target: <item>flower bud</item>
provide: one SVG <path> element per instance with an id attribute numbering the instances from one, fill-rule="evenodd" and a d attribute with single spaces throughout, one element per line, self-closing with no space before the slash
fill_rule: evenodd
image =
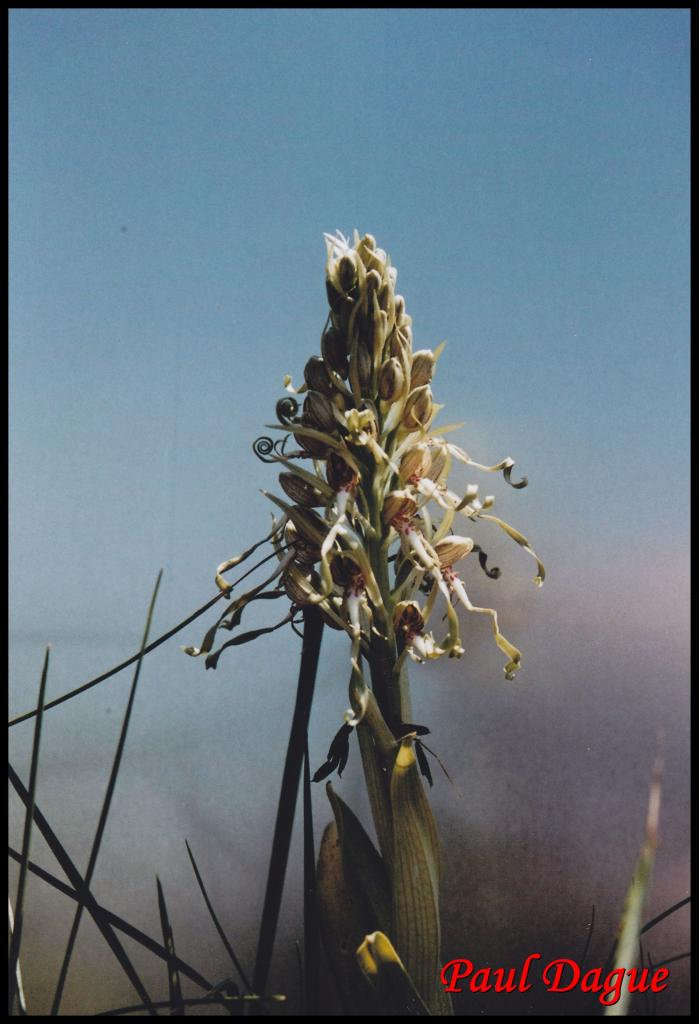
<path id="1" fill-rule="evenodd" d="M 319 547 L 314 547 L 299 539 L 295 546 L 295 560 L 298 565 L 305 569 L 319 562 L 321 558 L 321 551 Z"/>
<path id="2" fill-rule="evenodd" d="M 395 632 L 401 639 L 405 643 L 409 642 L 412 637 L 423 632 L 424 628 L 424 619 L 417 603 L 412 601 L 402 601 L 397 604 L 394 611 L 393 621 Z"/>
<path id="3" fill-rule="evenodd" d="M 396 357 L 391 357 L 384 362 L 380 368 L 378 378 L 378 387 L 379 397 L 384 401 L 389 402 L 393 402 L 400 398 L 403 393 L 405 384 L 405 375 L 400 362 Z"/>
<path id="4" fill-rule="evenodd" d="M 434 353 L 430 349 L 425 349 L 414 353 L 412 362 L 411 371 L 410 386 L 411 390 L 430 383 L 433 375 L 435 363 Z"/>
<path id="5" fill-rule="evenodd" d="M 333 558 L 330 567 L 332 577 L 335 583 L 344 588 L 352 585 L 353 581 L 358 582 L 361 575 L 361 571 L 356 563 L 345 555 L 337 554 Z"/>
<path id="6" fill-rule="evenodd" d="M 393 292 L 389 282 L 385 282 L 381 287 L 378 293 L 378 300 L 380 308 L 387 313 L 389 321 L 393 322 L 391 318 L 392 312 L 395 317 Z"/>
<path id="7" fill-rule="evenodd" d="M 429 447 L 431 458 L 431 464 L 429 470 L 425 475 L 434 482 L 438 480 L 444 470 L 447 460 L 447 451 L 444 445 L 430 440 Z"/>
<path id="8" fill-rule="evenodd" d="M 326 293 L 329 306 L 334 311 L 338 309 L 343 300 L 343 296 L 329 279 L 326 278 Z"/>
<path id="9" fill-rule="evenodd" d="M 322 494 L 307 481 L 292 472 L 284 472 L 279 475 L 279 480 L 280 484 L 287 495 L 296 504 L 307 507 L 318 507 L 325 504 L 325 500 Z"/>
<path id="10" fill-rule="evenodd" d="M 409 519 L 413 517 L 417 511 L 417 504 L 412 497 L 404 491 L 393 491 L 388 494 L 384 500 L 382 515 L 384 522 L 391 523 L 397 516 L 404 517 Z"/>
<path id="11" fill-rule="evenodd" d="M 411 318 L 404 316 L 401 323 L 397 328 L 398 333 L 402 338 L 405 344 L 410 349 L 412 349 L 413 335 L 411 324 Z"/>
<path id="12" fill-rule="evenodd" d="M 394 358 L 401 360 L 404 355 L 410 356 L 410 348 L 400 331 L 394 329 L 389 336 L 387 343 L 387 354 Z"/>
<path id="13" fill-rule="evenodd" d="M 324 333 L 321 340 L 321 351 L 324 359 L 328 366 L 344 380 L 348 374 L 348 354 L 345 336 L 342 332 L 331 326 Z"/>
<path id="14" fill-rule="evenodd" d="M 372 361 L 371 356 L 366 346 L 360 341 L 356 348 L 355 361 L 357 376 L 360 389 L 363 394 L 367 393 L 370 387 L 372 371 Z"/>
<path id="15" fill-rule="evenodd" d="M 282 574 L 281 582 L 291 601 L 302 607 L 312 603 L 311 596 L 320 590 L 320 578 L 317 572 L 293 561 Z"/>
<path id="16" fill-rule="evenodd" d="M 373 269 L 366 274 L 366 289 L 369 294 L 373 292 L 378 292 L 381 286 L 382 280 L 381 275 L 377 270 Z"/>
<path id="17" fill-rule="evenodd" d="M 381 360 L 387 334 L 388 314 L 379 308 L 378 299 L 374 298 L 372 345 L 371 349 L 374 361 L 379 364 Z"/>
<path id="18" fill-rule="evenodd" d="M 399 477 L 402 482 L 416 482 L 428 475 L 432 460 L 430 449 L 427 444 L 421 443 L 414 446 L 406 452 L 401 460 L 399 467 Z"/>
<path id="19" fill-rule="evenodd" d="M 367 269 L 374 258 L 374 251 L 376 248 L 376 242 L 374 236 L 367 234 L 356 244 L 356 251 Z"/>
<path id="20" fill-rule="evenodd" d="M 428 384 L 411 391 L 406 403 L 402 418 L 402 424 L 407 430 L 412 431 L 420 429 L 425 430 L 429 426 L 433 413 L 433 404 L 431 390 Z"/>
<path id="21" fill-rule="evenodd" d="M 304 369 L 304 378 L 308 388 L 320 392 L 329 397 L 334 393 L 334 387 L 329 376 L 327 367 L 323 359 L 317 356 L 312 356 L 308 361 Z"/>
<path id="22" fill-rule="evenodd" d="M 301 558 L 301 552 L 306 552 L 306 560 L 313 562 L 320 560 L 320 550 L 329 530 L 328 524 L 312 509 L 293 505 L 288 511 L 290 522 L 286 527 L 288 543 L 292 543 L 297 552 L 297 558 Z M 317 558 L 310 556 L 317 554 Z"/>
<path id="23" fill-rule="evenodd" d="M 366 312 L 362 309 L 358 310 L 353 322 L 353 339 L 356 338 L 357 344 L 365 346 L 369 352 L 373 349 L 374 323 L 373 311 L 371 308 Z"/>
<path id="24" fill-rule="evenodd" d="M 355 305 L 354 300 L 350 297 L 344 297 L 331 312 L 330 317 L 332 326 L 341 333 L 346 336 L 350 319 Z"/>
<path id="25" fill-rule="evenodd" d="M 314 458 L 325 459 L 332 449 L 328 445 L 319 439 L 308 437 L 294 433 L 294 438 L 301 448 Z M 312 426 L 317 429 L 315 425 L 308 422 L 302 416 L 301 424 L 305 426 Z"/>
<path id="26" fill-rule="evenodd" d="M 310 390 L 304 402 L 302 419 L 307 425 L 312 426 L 326 433 L 332 433 L 336 428 L 336 422 L 333 411 L 333 405 L 326 396 L 319 391 Z"/>
<path id="27" fill-rule="evenodd" d="M 356 256 L 354 252 L 349 252 L 341 257 L 337 266 L 337 280 L 342 290 L 346 293 L 352 289 L 357 280 Z"/>
<path id="28" fill-rule="evenodd" d="M 442 539 L 434 545 L 434 549 L 439 558 L 441 568 L 446 568 L 450 567 L 460 560 L 468 555 L 473 549 L 474 543 L 471 538 L 462 537 L 453 535 Z"/>
<path id="29" fill-rule="evenodd" d="M 332 451 L 327 460 L 326 467 L 326 475 L 329 486 L 336 492 L 343 490 L 348 490 L 356 487 L 359 482 L 359 475 L 341 454 Z"/>

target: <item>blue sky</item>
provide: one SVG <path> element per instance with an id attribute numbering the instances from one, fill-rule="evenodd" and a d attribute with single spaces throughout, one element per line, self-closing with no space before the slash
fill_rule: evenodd
<path id="1" fill-rule="evenodd" d="M 529 536 L 550 570 L 541 595 L 528 582 L 531 566 L 519 550 L 493 543 L 513 587 L 502 598 L 536 664 L 527 721 L 566 731 L 573 719 L 550 700 L 568 669 L 575 715 L 618 737 L 633 706 L 635 736 L 651 745 L 660 713 L 679 729 L 674 845 L 681 848 L 686 704 L 689 490 L 689 14 L 687 10 L 15 10 L 10 16 L 10 441 L 13 707 L 23 711 L 32 701 L 45 641 L 55 643 L 50 691 L 60 693 L 135 647 L 154 574 L 165 568 L 156 626 L 167 627 L 207 598 L 215 566 L 262 534 L 270 509 L 258 489 L 273 487 L 274 473 L 254 459 L 250 445 L 271 420 L 285 372 L 299 379 L 308 355 L 317 352 L 325 315 L 323 231 L 370 231 L 393 257 L 419 348 L 449 340 L 434 384 L 445 422 L 466 421 L 457 438 L 479 462 L 512 455 L 531 485 L 521 493 L 493 484 L 501 514 Z M 295 663 L 293 636 L 236 661 L 243 675 Z M 166 662 L 183 701 L 209 698 L 193 663 Z M 344 706 L 344 682 L 326 702 L 324 722 Z M 618 718 L 596 720 L 606 684 Z M 494 687 L 501 687 L 497 657 L 482 654 Z M 581 694 L 604 662 L 605 675 L 586 704 Z M 104 693 L 83 706 L 90 722 L 102 713 Z M 236 692 L 237 714 L 248 714 L 246 692 Z M 633 784 L 644 793 L 645 760 Z M 637 749 L 630 735 L 620 763 Z M 170 710 L 183 729 L 186 712 Z"/>

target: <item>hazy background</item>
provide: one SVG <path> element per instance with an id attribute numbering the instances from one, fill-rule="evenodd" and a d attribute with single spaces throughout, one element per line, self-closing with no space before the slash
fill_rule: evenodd
<path id="1" fill-rule="evenodd" d="M 10 388 L 11 714 L 35 705 L 45 643 L 52 643 L 49 698 L 88 679 L 137 650 L 153 581 L 165 569 L 152 635 L 165 631 L 212 595 L 214 568 L 267 530 L 275 471 L 254 458 L 250 445 L 272 418 L 285 372 L 299 380 L 307 356 L 317 352 L 325 316 L 323 231 L 371 231 L 392 256 L 420 348 L 449 339 L 434 385 L 444 422 L 467 421 L 456 438 L 480 462 L 512 455 L 531 486 L 514 492 L 492 476 L 462 475 L 498 497 L 495 511 L 528 535 L 550 571 L 543 591 L 531 585 L 535 564 L 494 526 L 477 537 L 504 574 L 496 583 L 471 570 L 473 599 L 497 605 L 504 633 L 524 651 L 517 683 L 507 686 L 489 628 L 477 615 L 464 623 L 465 658 L 412 670 L 415 719 L 426 723 L 456 785 L 436 770 L 433 800 L 445 844 L 444 953 L 493 966 L 515 966 L 526 953 L 579 957 L 594 903 L 593 964 L 606 956 L 640 844 L 657 726 L 667 735 L 660 846 L 647 918 L 688 895 L 689 524 L 688 159 L 688 10 L 316 10 L 12 10 L 10 18 Z M 248 968 L 252 964 L 301 642 L 289 631 L 224 654 L 215 673 L 182 655 L 179 644 L 200 643 L 212 613 L 146 659 L 111 817 L 92 887 L 99 901 L 158 937 L 155 872 L 165 885 L 178 953 L 216 981 L 232 973 L 197 892 L 183 842 L 188 837 L 224 923 Z M 38 802 L 81 869 L 85 867 L 130 685 L 128 671 L 45 715 Z M 28 889 L 23 966 L 30 1013 L 47 1012 L 71 918 L 66 900 L 32 877 Z M 62 1009 L 84 1014 L 135 1001 L 129 983 L 85 918 Z M 313 764 L 321 763 L 348 699 L 345 640 L 326 634 L 310 737 Z M 290 871 L 271 987 L 296 1000 L 301 881 L 297 860 Z M 564 997 L 463 998 L 459 1013 L 557 1013 Z M 687 908 L 650 933 L 648 946 L 655 962 L 688 949 Z M 671 966 L 672 988 L 657 999 L 659 1013 L 687 1014 L 688 960 Z M 32 724 L 11 730 L 10 758 L 26 781 Z M 354 746 L 340 794 L 362 812 L 359 756 Z M 164 966 L 140 956 L 152 996 L 167 997 Z M 321 786 L 315 788 L 318 834 L 331 815 Z M 253 605 L 247 623 L 273 622 L 280 610 Z M 13 796 L 12 843 L 21 844 L 21 816 Z M 38 837 L 32 855 L 60 875 Z"/>

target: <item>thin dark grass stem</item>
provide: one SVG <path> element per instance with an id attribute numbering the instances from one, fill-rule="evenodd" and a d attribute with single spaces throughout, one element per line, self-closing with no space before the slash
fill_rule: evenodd
<path id="1" fill-rule="evenodd" d="M 13 1015 L 18 982 L 18 966 L 22 932 L 24 896 L 27 877 L 38 770 L 40 744 L 46 686 L 48 671 L 50 649 L 47 645 L 40 682 L 30 768 L 28 792 L 28 802 L 26 807 L 19 876 L 14 915 L 14 927 L 12 933 L 8 962 L 8 1014 Z"/>
<path id="2" fill-rule="evenodd" d="M 145 624 L 141 646 L 117 747 L 85 875 L 85 886 L 89 888 L 96 864 L 104 832 L 120 767 L 145 649 L 152 620 L 153 613 L 162 576 L 162 569 L 158 575 L 150 602 Z M 58 1014 L 72 954 L 84 908 L 84 902 L 79 899 L 58 980 L 50 1015 Z"/>
<path id="3" fill-rule="evenodd" d="M 308 746 L 308 737 L 306 733 L 305 742 L 303 777 L 304 840 L 304 993 L 307 1014 L 313 1015 L 317 1014 L 318 1000 L 319 930 L 316 906 L 316 882 L 311 783 Z"/>
<path id="4" fill-rule="evenodd" d="M 179 974 L 177 968 L 173 932 L 160 879 L 156 876 L 159 911 L 163 936 L 163 942 L 167 955 L 166 965 L 168 982 L 170 1015 L 184 1015 L 184 1007 Z"/>
<path id="5" fill-rule="evenodd" d="M 74 888 L 67 893 L 74 893 L 74 898 L 83 900 L 86 908 L 140 997 L 146 1003 L 149 997 L 125 950 L 114 933 L 112 924 L 105 916 L 72 860 L 35 803 L 33 816 L 36 826 Z M 8 777 L 17 794 L 26 806 L 29 794 L 11 764 L 8 764 Z M 41 870 L 30 864 L 30 870 L 42 877 Z M 55 887 L 60 888 L 62 882 Z"/>
<path id="6" fill-rule="evenodd" d="M 65 702 L 95 686 L 137 662 L 139 658 L 151 652 L 171 638 L 202 615 L 215 604 L 227 596 L 225 592 L 220 592 L 181 622 L 140 651 L 109 670 L 65 694 L 46 703 L 43 710 L 49 710 Z M 257 569 L 277 555 L 275 551 L 267 556 L 250 569 L 231 585 L 231 589 L 235 587 Z M 12 727 L 30 719 L 36 715 L 36 711 L 32 710 L 14 718 L 8 723 L 8 727 Z M 286 550 L 287 545 L 282 550 Z"/>
<path id="7" fill-rule="evenodd" d="M 305 749 L 305 741 L 313 696 L 323 629 L 323 622 L 319 609 L 312 605 L 304 608 L 304 636 L 296 700 L 281 787 L 264 904 L 261 922 L 253 980 L 253 990 L 258 993 L 266 990 L 284 884 L 298 791 Z"/>
<path id="8" fill-rule="evenodd" d="M 194 857 L 186 839 L 185 842 L 195 876 L 197 881 L 206 905 L 215 927 L 227 952 L 230 957 L 232 962 L 248 993 L 252 993 L 252 988 L 246 974 L 239 961 L 222 927 L 211 903 L 205 886 Z"/>
<path id="9" fill-rule="evenodd" d="M 240 1003 L 249 1003 L 258 1004 L 272 1001 L 277 1002 L 284 1001 L 286 997 L 278 995 L 265 996 L 249 995 L 227 996 L 224 1002 L 233 1004 Z M 123 1015 L 140 1012 L 146 1008 L 144 1004 L 136 1004 L 131 1006 L 117 1008 L 95 1014 L 98 1016 L 108 1016 Z M 216 999 L 212 997 L 202 997 L 198 998 L 183 998 L 183 1006 L 187 1007 L 211 1005 L 215 1004 Z M 151 1004 L 157 1009 L 168 1009 L 170 1004 L 164 1001 Z"/>
<path id="10" fill-rule="evenodd" d="M 691 895 L 679 901 L 646 923 L 641 929 L 639 933 L 639 937 L 643 935 L 660 922 L 686 905 L 691 901 Z M 612 962 L 616 945 L 616 939 L 607 956 L 604 966 L 604 970 L 608 971 Z"/>
<path id="11" fill-rule="evenodd" d="M 640 934 L 642 935 L 663 920 L 680 909 L 691 901 L 691 896 L 688 896 L 672 906 L 645 924 L 642 928 Z"/>
<path id="12" fill-rule="evenodd" d="M 653 1016 L 657 1015 L 657 993 L 652 990 L 651 999 L 651 1015 Z M 655 968 L 650 951 L 647 951 L 646 955 L 647 959 L 647 965 L 650 977 L 653 975 Z"/>
<path id="13" fill-rule="evenodd" d="M 644 989 L 643 994 L 643 998 L 645 1013 L 646 1016 L 652 1015 L 650 1001 L 648 991 Z M 645 967 L 646 959 L 642 943 L 639 935 L 639 960 L 641 968 Z"/>
<path id="14" fill-rule="evenodd" d="M 585 945 L 581 956 L 578 961 L 581 971 L 587 958 L 594 930 L 595 918 L 595 906 L 593 903 L 591 910 L 591 915 Z"/>
<path id="15" fill-rule="evenodd" d="M 141 945 L 147 950 L 164 961 L 167 961 L 167 950 L 156 941 L 108 909 L 95 903 L 92 909 L 97 912 L 100 919 L 109 927 L 120 931 Z M 77 902 L 79 898 L 76 890 L 30 860 L 28 866 L 29 871 L 67 897 Z M 211 982 L 179 957 L 175 957 L 175 962 L 180 973 L 207 991 L 212 991 L 214 987 Z M 7 850 L 10 857 L 19 862 L 20 854 L 11 847 Z M 224 1002 L 223 997 L 219 1001 Z"/>
<path id="16" fill-rule="evenodd" d="M 654 963 L 654 968 L 656 969 L 681 960 L 686 959 L 691 957 L 691 951 L 684 952 L 686 953 L 679 954 L 656 963 Z"/>

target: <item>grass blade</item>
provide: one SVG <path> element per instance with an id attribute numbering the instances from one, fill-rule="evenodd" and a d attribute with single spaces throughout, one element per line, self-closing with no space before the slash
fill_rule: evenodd
<path id="1" fill-rule="evenodd" d="M 140 650 L 117 747 L 85 875 L 84 883 L 87 888 L 91 882 L 102 840 L 120 767 L 143 658 L 147 644 L 154 608 L 162 576 L 160 569 L 154 588 L 148 611 Z M 84 904 L 80 900 L 77 907 L 62 964 L 50 1015 L 58 1014 L 72 954 L 82 916 Z"/>
<path id="2" fill-rule="evenodd" d="M 296 802 L 305 748 L 305 740 L 313 696 L 323 629 L 323 622 L 319 609 L 312 605 L 304 608 L 304 636 L 296 700 L 286 757 L 277 814 L 253 979 L 253 990 L 258 993 L 264 992 L 269 973 L 292 833 Z"/>
<path id="3" fill-rule="evenodd" d="M 233 1007 L 237 1004 L 273 1002 L 286 1002 L 286 995 L 276 994 L 264 997 L 249 995 L 226 996 L 225 1001 L 233 1005 L 228 1009 L 233 1013 Z M 113 1009 L 96 1014 L 98 1016 L 107 1016 L 124 1015 L 141 1011 L 147 1008 L 144 1004 L 137 1004 Z M 211 997 L 201 997 L 197 998 L 183 998 L 183 1006 L 210 1006 L 217 1001 Z M 158 1002 L 151 1005 L 158 1009 L 166 1009 L 171 1005 L 167 1002 Z"/>
<path id="4" fill-rule="evenodd" d="M 192 866 L 199 886 L 206 905 L 215 927 L 224 946 L 248 993 L 252 993 L 252 988 L 242 967 L 221 925 L 212 905 L 194 857 L 186 839 L 185 842 Z"/>
<path id="5" fill-rule="evenodd" d="M 680 909 L 691 901 L 691 896 L 688 896 L 670 907 L 646 923 L 641 930 L 640 933 L 642 935 L 666 918 Z"/>
<path id="6" fill-rule="evenodd" d="M 40 683 L 30 769 L 28 796 L 26 808 L 18 885 L 8 963 L 8 1014 L 13 1015 L 18 978 L 19 958 L 23 921 L 23 905 L 30 848 L 38 769 L 38 762 L 50 649 L 47 645 Z"/>
<path id="7" fill-rule="evenodd" d="M 21 974 L 20 962 L 18 957 L 16 965 L 15 979 L 17 999 L 18 1015 L 22 1016 L 27 1014 L 26 1000 L 25 999 Z M 10 941 L 11 943 L 14 930 L 14 918 L 11 901 L 8 895 L 8 921 Z M 20 855 L 17 853 L 17 860 L 20 861 Z M 31 863 L 27 861 L 27 864 Z"/>
<path id="8" fill-rule="evenodd" d="M 662 757 L 659 752 L 656 756 L 650 790 L 644 840 L 634 874 L 627 893 L 613 963 L 613 970 L 628 970 L 635 965 L 638 953 L 643 910 L 650 885 L 658 832 L 661 788 Z M 614 1005 L 605 1005 L 604 1016 L 627 1015 L 631 997 L 626 979 L 621 987 L 619 999 Z"/>
<path id="9" fill-rule="evenodd" d="M 170 1015 L 184 1015 L 184 1008 L 179 974 L 177 968 L 173 932 L 169 919 L 164 895 L 161 883 L 157 875 L 156 877 L 159 911 L 164 944 L 167 955 L 167 967 Z"/>
<path id="10" fill-rule="evenodd" d="M 89 912 L 95 911 L 106 927 L 119 930 L 165 962 L 168 956 L 166 948 L 155 940 L 108 909 L 95 903 L 93 908 L 87 907 Z M 39 878 L 69 898 L 77 902 L 79 898 L 76 890 L 41 867 L 29 860 L 28 869 Z M 179 972 L 207 991 L 214 991 L 214 985 L 180 957 L 175 957 L 175 962 Z M 8 851 L 10 857 L 17 861 L 20 861 L 20 854 L 10 847 Z"/>
<path id="11" fill-rule="evenodd" d="M 594 930 L 596 908 L 593 903 L 591 910 L 591 915 L 590 922 L 588 926 L 586 939 L 583 951 L 578 961 L 581 971 L 586 961 L 590 946 Z"/>
<path id="12" fill-rule="evenodd" d="M 113 931 L 112 925 L 103 915 L 101 909 L 72 860 L 36 804 L 34 806 L 33 821 L 74 888 L 71 892 L 76 900 L 82 901 L 139 995 L 144 1002 L 150 1001 L 148 995 L 126 952 Z M 21 800 L 27 807 L 29 799 L 29 794 L 10 763 L 8 765 L 8 774 L 10 781 Z M 39 875 L 41 870 L 29 864 L 29 868 Z M 64 884 L 55 880 L 54 884 L 59 888 Z"/>
<path id="13" fill-rule="evenodd" d="M 659 968 L 678 961 L 691 957 L 691 951 L 687 951 L 687 952 L 670 957 L 659 962 L 654 964 L 654 970 Z"/>
<path id="14" fill-rule="evenodd" d="M 117 665 L 91 680 L 51 701 L 46 703 L 44 710 L 49 710 L 79 695 L 122 671 L 126 668 L 138 662 L 140 658 L 154 650 L 203 614 L 218 601 L 224 598 L 225 594 L 219 593 L 191 615 L 143 649 Z M 22 714 L 9 721 L 8 728 L 22 723 L 36 716 L 36 711 L 31 711 Z"/>
<path id="15" fill-rule="evenodd" d="M 142 650 L 107 671 L 67 693 L 45 704 L 44 710 L 49 710 L 75 697 L 97 685 L 138 661 L 142 657 L 154 650 L 202 615 L 216 603 L 227 596 L 225 592 L 220 592 L 202 606 L 164 634 L 149 644 Z M 231 590 L 235 587 L 253 572 L 272 558 L 277 556 L 275 551 L 256 564 L 231 585 Z M 30 719 L 37 714 L 34 710 L 15 717 L 8 723 L 8 727 L 12 727 Z"/>
<path id="16" fill-rule="evenodd" d="M 307 737 L 306 735 L 303 778 L 304 870 L 304 985 L 305 1011 L 306 1015 L 315 1015 L 317 1011 L 318 997 L 319 929 L 316 899 L 315 859 L 312 808 L 311 783 Z"/>

